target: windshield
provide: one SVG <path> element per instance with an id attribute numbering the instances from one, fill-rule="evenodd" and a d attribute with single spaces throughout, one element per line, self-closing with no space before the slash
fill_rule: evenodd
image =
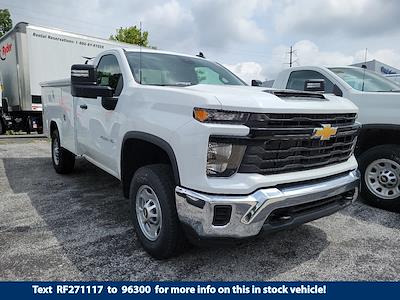
<path id="1" fill-rule="evenodd" d="M 336 74 L 341 78 L 348 84 L 353 88 L 360 91 L 371 92 L 385 92 L 400 91 L 400 85 L 399 85 L 380 75 L 370 71 L 360 68 L 330 68 L 330 70 Z"/>
<path id="2" fill-rule="evenodd" d="M 136 82 L 147 85 L 188 86 L 198 84 L 227 85 L 245 85 L 245 83 L 228 70 L 217 63 L 213 63 L 204 59 L 168 54 L 139 52 L 127 52 L 126 55 L 132 72 Z M 141 65 L 141 72 L 139 72 L 139 65 Z"/>

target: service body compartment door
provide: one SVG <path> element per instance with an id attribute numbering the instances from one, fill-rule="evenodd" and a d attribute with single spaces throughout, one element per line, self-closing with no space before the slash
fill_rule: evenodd
<path id="1" fill-rule="evenodd" d="M 42 88 L 43 114 L 43 119 L 44 131 L 47 136 L 51 137 L 50 126 L 50 122 L 55 121 L 60 135 L 61 146 L 71 152 L 76 154 L 75 132 L 74 101 L 71 95 L 69 82 L 64 83 L 60 81 L 61 82 L 54 83 L 50 85 L 45 84 Z"/>
<path id="2" fill-rule="evenodd" d="M 75 135 L 75 131 L 74 108 L 73 98 L 70 91 L 70 85 L 66 86 L 62 86 L 60 90 L 61 90 L 61 96 L 59 105 L 61 109 L 62 113 L 61 118 L 62 134 L 62 138 L 61 142 L 63 147 L 72 152 L 76 153 Z"/>

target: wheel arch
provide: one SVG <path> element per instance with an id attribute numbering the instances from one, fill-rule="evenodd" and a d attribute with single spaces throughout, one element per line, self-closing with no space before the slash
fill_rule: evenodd
<path id="1" fill-rule="evenodd" d="M 128 199 L 131 179 L 137 169 L 145 165 L 156 163 L 170 163 L 172 170 L 175 184 L 180 186 L 180 179 L 178 165 L 173 149 L 169 143 L 161 138 L 151 134 L 142 132 L 130 131 L 125 134 L 122 143 L 121 149 L 120 170 L 124 196 Z M 130 152 L 136 148 L 136 151 Z"/>
<path id="2" fill-rule="evenodd" d="M 59 127 L 56 121 L 55 120 L 51 120 L 49 126 L 49 132 L 50 138 L 52 133 L 56 128 L 60 133 L 60 131 Z"/>
<path id="3" fill-rule="evenodd" d="M 390 144 L 400 145 L 400 125 L 392 124 L 365 124 L 367 125 L 362 125 L 359 136 L 357 142 L 356 151 L 356 155 L 359 156 L 367 150 L 373 147 L 381 145 Z"/>

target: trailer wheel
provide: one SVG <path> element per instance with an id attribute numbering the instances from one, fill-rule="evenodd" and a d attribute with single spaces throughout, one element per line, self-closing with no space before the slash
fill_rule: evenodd
<path id="1" fill-rule="evenodd" d="M 0 119 L 0 135 L 4 134 L 5 133 L 6 129 L 1 118 Z"/>
<path id="2" fill-rule="evenodd" d="M 72 172 L 74 168 L 75 160 L 75 155 L 61 146 L 60 140 L 59 133 L 57 129 L 55 129 L 52 133 L 51 137 L 52 139 L 51 147 L 52 151 L 52 158 L 53 166 L 57 173 L 62 174 L 66 174 Z"/>
<path id="3" fill-rule="evenodd" d="M 26 130 L 27 134 L 30 134 L 32 132 L 33 128 L 33 124 L 32 120 L 30 116 L 28 116 L 26 120 Z"/>

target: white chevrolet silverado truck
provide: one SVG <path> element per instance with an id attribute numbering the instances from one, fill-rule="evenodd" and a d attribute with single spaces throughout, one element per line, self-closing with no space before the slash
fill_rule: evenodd
<path id="1" fill-rule="evenodd" d="M 359 127 L 356 121 L 357 108 L 354 104 L 339 97 L 314 93 L 276 91 L 250 87 L 221 65 L 203 58 L 153 50 L 117 49 L 103 52 L 94 60 L 93 65 L 72 65 L 70 79 L 43 83 L 44 127 L 52 142 L 52 161 L 57 173 L 67 173 L 73 170 L 75 157 L 79 155 L 122 181 L 123 195 L 130 199 L 132 210 L 131 216 L 139 239 L 147 252 L 158 258 L 166 258 L 178 253 L 187 242 L 246 238 L 258 235 L 263 228 L 271 231 L 306 222 L 331 214 L 353 202 L 358 193 L 359 177 L 353 152 Z"/>
<path id="2" fill-rule="evenodd" d="M 355 152 L 359 162 L 362 181 L 362 187 L 361 192 L 364 199 L 376 206 L 395 209 L 400 208 L 400 95 L 400 85 L 374 72 L 359 67 L 332 67 L 328 68 L 317 66 L 303 66 L 288 69 L 281 72 L 274 83 L 273 88 L 306 91 L 318 91 L 337 95 L 349 99 L 359 107 L 358 119 L 362 125 Z"/>

